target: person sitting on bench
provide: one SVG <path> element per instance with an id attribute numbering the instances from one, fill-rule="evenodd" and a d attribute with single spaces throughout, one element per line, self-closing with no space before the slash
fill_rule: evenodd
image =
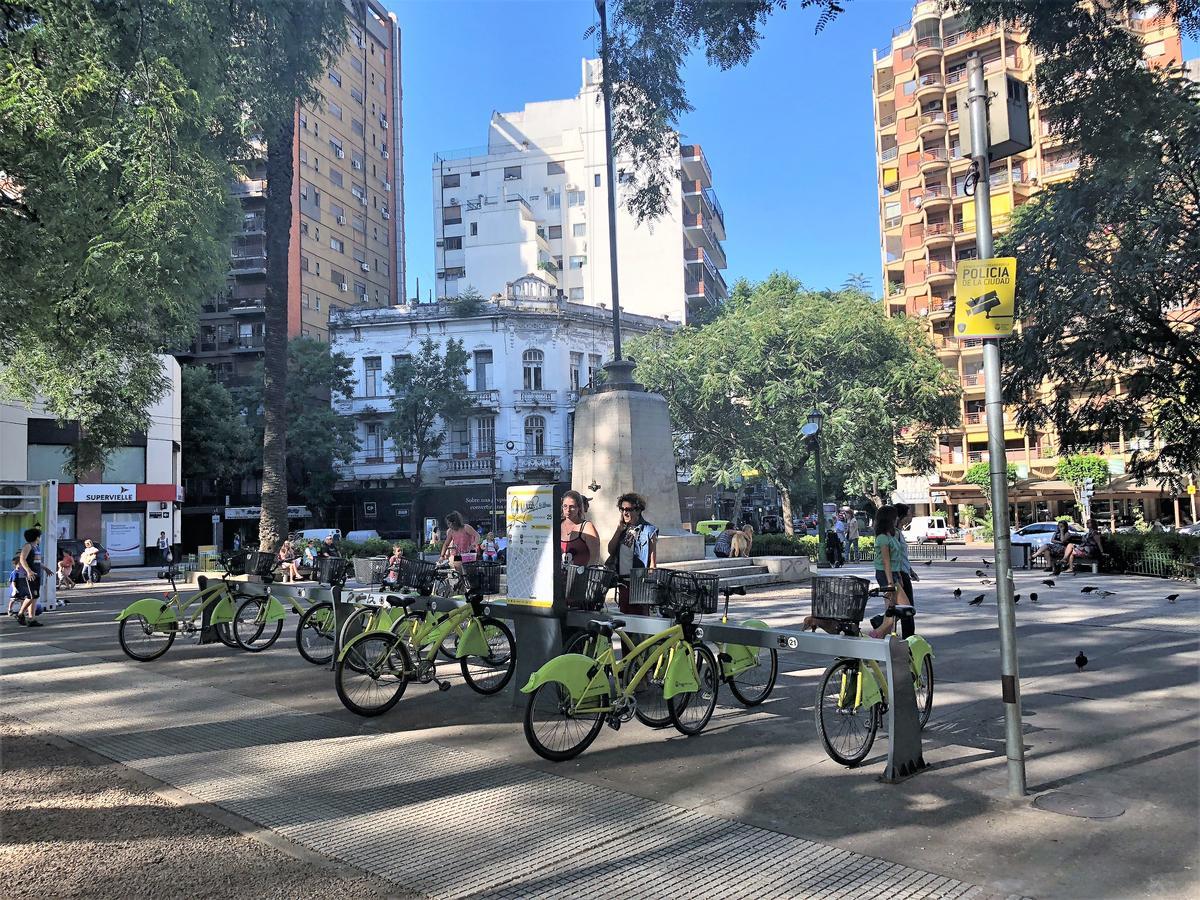
<path id="1" fill-rule="evenodd" d="M 1087 523 L 1088 530 L 1081 543 L 1068 545 L 1064 553 L 1063 562 L 1068 567 L 1067 571 L 1071 573 L 1075 572 L 1077 561 L 1093 562 L 1099 565 L 1105 554 L 1102 541 L 1094 519 L 1089 519 Z"/>

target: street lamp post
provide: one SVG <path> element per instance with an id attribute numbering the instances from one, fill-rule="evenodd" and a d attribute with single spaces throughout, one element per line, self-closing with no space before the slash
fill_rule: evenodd
<path id="1" fill-rule="evenodd" d="M 803 434 L 812 438 L 814 447 L 815 463 L 815 477 L 817 500 L 818 543 L 817 568 L 828 568 L 830 564 L 827 558 L 825 549 L 826 529 L 824 514 L 823 478 L 820 441 L 820 431 L 824 416 L 818 408 L 814 407 L 807 416 L 807 423 L 802 429 Z"/>

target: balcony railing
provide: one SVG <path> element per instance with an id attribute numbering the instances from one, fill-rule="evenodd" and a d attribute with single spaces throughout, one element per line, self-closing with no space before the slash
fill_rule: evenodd
<path id="1" fill-rule="evenodd" d="M 1078 169 L 1080 162 L 1079 157 L 1068 157 L 1045 160 L 1043 163 L 1043 174 L 1048 176 L 1066 171 L 1072 171 Z"/>
<path id="2" fill-rule="evenodd" d="M 500 391 L 497 389 L 485 389 L 481 390 L 468 391 L 466 396 L 472 407 L 479 408 L 498 408 L 500 404 Z"/>
<path id="3" fill-rule="evenodd" d="M 983 340 L 978 338 L 970 338 L 959 341 L 959 344 L 961 349 L 971 349 L 983 347 Z"/>
<path id="4" fill-rule="evenodd" d="M 926 265 L 926 275 L 954 274 L 954 267 L 952 263 L 948 261 L 935 259 L 930 259 Z"/>
<path id="5" fill-rule="evenodd" d="M 232 186 L 232 194 L 235 196 L 262 196 L 266 188 L 266 179 L 260 179 L 258 180 L 239 180 L 234 182 Z"/>
<path id="6" fill-rule="evenodd" d="M 681 145 L 680 149 L 681 161 L 686 162 L 698 163 L 705 175 L 705 179 L 710 185 L 712 182 L 712 174 L 708 163 L 699 145 Z"/>
<path id="7" fill-rule="evenodd" d="M 230 269 L 234 271 L 245 271 L 266 268 L 266 261 L 265 256 L 260 254 L 252 256 L 237 256 L 231 257 L 230 264 Z"/>
<path id="8" fill-rule="evenodd" d="M 918 87 L 939 86 L 944 86 L 943 80 L 940 73 L 927 73 L 918 78 Z"/>
<path id="9" fill-rule="evenodd" d="M 981 411 L 977 412 L 968 412 L 964 414 L 963 419 L 965 424 L 975 426 L 983 423 L 986 413 Z"/>
<path id="10" fill-rule="evenodd" d="M 494 460 L 491 454 L 482 457 L 470 458 L 438 458 L 438 472 L 443 475 L 490 475 L 494 470 Z"/>
<path id="11" fill-rule="evenodd" d="M 926 224 L 924 233 L 926 237 L 946 235 L 952 234 L 952 225 L 948 222 L 931 222 Z"/>
<path id="12" fill-rule="evenodd" d="M 927 162 L 946 161 L 948 158 L 948 153 L 944 147 L 926 149 L 922 154 L 921 159 L 922 162 Z"/>
<path id="13" fill-rule="evenodd" d="M 558 471 L 562 467 L 558 456 L 546 454 L 523 454 L 516 457 L 515 466 L 518 472 L 543 471 Z"/>
<path id="14" fill-rule="evenodd" d="M 977 387 L 982 385 L 984 377 L 982 373 L 977 372 L 975 373 L 967 373 L 962 376 L 962 385 L 965 387 Z"/>
<path id="15" fill-rule="evenodd" d="M 922 195 L 924 201 L 943 199 L 948 199 L 949 193 L 947 186 L 943 184 L 928 185 Z"/>
<path id="16" fill-rule="evenodd" d="M 885 148 L 881 154 L 881 160 L 884 162 L 889 162 L 898 158 L 898 146 L 892 146 L 894 147 Z"/>
<path id="17" fill-rule="evenodd" d="M 981 462 L 987 462 L 990 458 L 988 451 L 969 451 L 967 455 L 969 464 L 975 464 Z"/>
<path id="18" fill-rule="evenodd" d="M 935 35 L 919 38 L 915 43 L 916 50 L 937 49 L 941 49 L 943 45 L 940 37 Z"/>
<path id="19" fill-rule="evenodd" d="M 950 298 L 932 296 L 929 302 L 929 308 L 931 312 L 950 311 L 954 310 L 954 300 Z"/>
<path id="20" fill-rule="evenodd" d="M 891 113 L 880 117 L 878 127 L 885 128 L 895 124 L 896 120 L 896 113 Z"/>
<path id="21" fill-rule="evenodd" d="M 923 114 L 920 118 L 920 125 L 946 125 L 946 114 L 940 110 L 936 112 Z"/>
<path id="22" fill-rule="evenodd" d="M 515 389 L 514 393 L 517 404 L 523 406 L 554 406 L 556 395 L 556 390 L 537 390 Z"/>
<path id="23" fill-rule="evenodd" d="M 251 216 L 243 218 L 241 230 L 245 233 L 260 233 L 265 231 L 265 217 L 261 216 Z"/>

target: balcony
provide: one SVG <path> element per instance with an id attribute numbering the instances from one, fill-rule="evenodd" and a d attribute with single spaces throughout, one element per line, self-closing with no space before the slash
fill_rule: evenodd
<path id="1" fill-rule="evenodd" d="M 973 465 L 982 462 L 987 462 L 991 459 L 988 451 L 976 450 L 968 451 L 967 458 L 968 464 Z"/>
<path id="2" fill-rule="evenodd" d="M 941 74 L 936 71 L 918 76 L 917 85 L 915 92 L 915 96 L 918 101 L 933 99 L 944 95 L 946 87 Z"/>
<path id="3" fill-rule="evenodd" d="M 685 205 L 685 213 L 704 213 L 706 220 L 711 222 L 714 231 L 718 239 L 724 240 L 726 235 L 723 217 L 723 211 L 712 189 L 703 187 L 701 182 L 696 180 L 683 181 L 683 198 Z"/>
<path id="4" fill-rule="evenodd" d="M 680 145 L 680 157 L 685 179 L 702 181 L 702 187 L 710 187 L 712 183 L 712 175 L 711 170 L 699 144 Z"/>
<path id="5" fill-rule="evenodd" d="M 917 39 L 911 59 L 918 65 L 922 62 L 939 60 L 942 55 L 942 42 L 940 36 L 932 35 Z"/>
<path id="6" fill-rule="evenodd" d="M 883 130 L 894 128 L 896 121 L 896 114 L 892 112 L 879 117 L 877 128 L 882 131 Z"/>
<path id="7" fill-rule="evenodd" d="M 556 398 L 556 390 L 538 390 L 516 389 L 514 393 L 515 404 L 519 407 L 554 407 Z"/>
<path id="8" fill-rule="evenodd" d="M 883 149 L 881 152 L 881 160 L 885 163 L 895 161 L 898 155 L 899 146 L 895 145 Z"/>
<path id="9" fill-rule="evenodd" d="M 355 396 L 350 398 L 342 397 L 333 400 L 331 404 L 335 412 L 341 415 L 376 415 L 390 413 L 392 408 L 391 396 Z"/>
<path id="10" fill-rule="evenodd" d="M 698 247 L 704 250 L 712 259 L 717 268 L 724 268 L 727 264 L 725 253 L 720 241 L 712 225 L 711 218 L 704 213 L 684 213 L 683 218 L 683 224 L 688 237 L 693 247 Z"/>
<path id="11" fill-rule="evenodd" d="M 481 390 L 468 391 L 466 396 L 473 409 L 499 409 L 500 403 L 500 391 L 497 389 L 485 389 Z"/>
<path id="12" fill-rule="evenodd" d="M 461 453 L 458 458 L 438 458 L 438 473 L 444 477 L 469 476 L 490 476 L 494 471 L 494 457 L 490 454 L 482 457 L 470 458 L 462 458 Z"/>
<path id="13" fill-rule="evenodd" d="M 266 258 L 262 253 L 254 255 L 231 256 L 229 274 L 266 274 Z"/>
<path id="14" fill-rule="evenodd" d="M 927 284 L 942 284 L 953 283 L 955 279 L 955 272 L 953 264 L 948 260 L 931 259 L 927 262 L 925 272 Z"/>
<path id="15" fill-rule="evenodd" d="M 980 372 L 965 373 L 961 379 L 961 384 L 965 392 L 966 391 L 982 390 L 985 386 L 984 374 Z"/>
<path id="16" fill-rule="evenodd" d="M 923 174 L 934 172 L 939 172 L 945 169 L 948 163 L 948 153 L 945 147 L 933 147 L 922 152 L 919 162 L 919 171 Z"/>
<path id="17" fill-rule="evenodd" d="M 953 298 L 941 297 L 935 295 L 930 297 L 928 306 L 931 317 L 938 317 L 949 314 L 953 312 L 955 304 Z"/>
<path id="18" fill-rule="evenodd" d="M 234 197 L 260 197 L 264 196 L 266 185 L 266 179 L 260 179 L 258 180 L 237 180 L 232 184 L 231 192 Z"/>
<path id="19" fill-rule="evenodd" d="M 943 110 L 921 115 L 918 124 L 918 135 L 923 138 L 940 136 L 946 133 L 947 117 Z"/>
<path id="20" fill-rule="evenodd" d="M 979 338 L 967 338 L 969 339 L 960 340 L 959 343 L 960 350 L 964 352 L 969 351 L 981 351 L 984 344 L 983 340 Z"/>
<path id="21" fill-rule="evenodd" d="M 939 248 L 949 246 L 953 241 L 953 224 L 947 221 L 926 223 L 924 230 L 924 243 L 927 248 Z"/>
<path id="22" fill-rule="evenodd" d="M 950 194 L 946 184 L 929 184 L 921 196 L 921 208 L 928 211 L 948 209 L 950 204 Z"/>
<path id="23" fill-rule="evenodd" d="M 538 471 L 557 472 L 561 470 L 561 463 L 558 456 L 546 454 L 523 454 L 515 457 L 515 470 L 519 473 L 526 473 Z"/>
<path id="24" fill-rule="evenodd" d="M 243 234 L 265 234 L 265 217 L 261 215 L 250 215 L 243 218 L 241 230 Z"/>
<path id="25" fill-rule="evenodd" d="M 244 315 L 260 313 L 264 312 L 264 298 L 250 298 L 232 299 L 228 301 L 227 309 L 230 314 L 237 315 Z"/>
<path id="26" fill-rule="evenodd" d="M 704 288 L 702 291 L 697 291 L 695 296 L 715 297 L 721 299 L 727 298 L 729 293 L 726 282 L 719 270 L 705 251 L 701 248 L 686 248 L 685 253 L 685 260 L 687 264 L 685 279 L 690 284 L 694 283 Z M 690 297 L 694 293 L 689 289 L 688 293 Z"/>

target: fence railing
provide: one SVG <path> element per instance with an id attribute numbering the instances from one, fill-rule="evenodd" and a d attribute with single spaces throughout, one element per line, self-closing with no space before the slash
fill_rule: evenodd
<path id="1" fill-rule="evenodd" d="M 1125 573 L 1181 580 L 1193 580 L 1196 576 L 1196 563 L 1178 557 L 1164 551 L 1143 551 L 1125 556 L 1120 560 Z"/>

